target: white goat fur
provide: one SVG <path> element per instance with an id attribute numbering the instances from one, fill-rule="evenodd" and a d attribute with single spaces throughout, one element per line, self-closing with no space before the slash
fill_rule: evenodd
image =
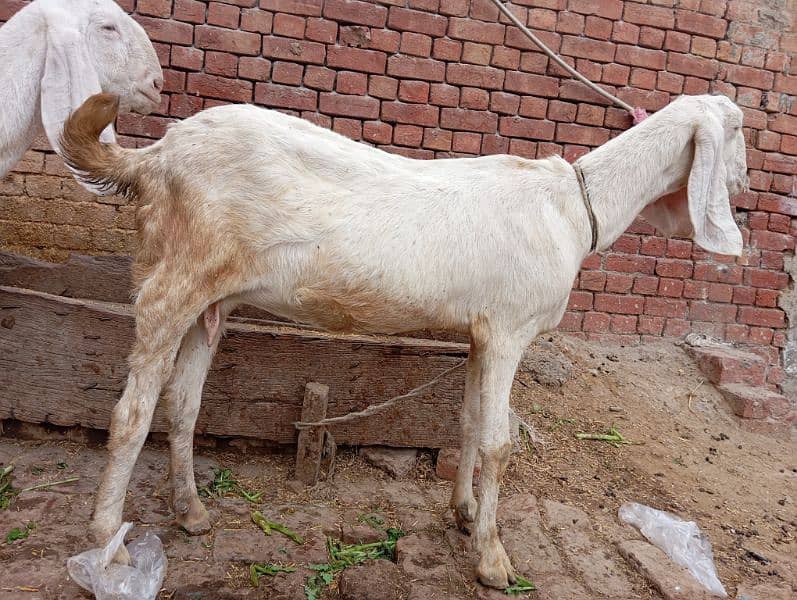
<path id="1" fill-rule="evenodd" d="M 200 314 L 220 302 L 222 319 L 239 303 L 253 304 L 284 317 L 333 329 L 388 332 L 428 328 L 468 332 L 471 338 L 462 421 L 462 457 L 451 501 L 459 526 L 472 529 L 480 556 L 477 574 L 484 584 L 504 588 L 514 575 L 495 525 L 499 481 L 509 457 L 508 401 L 519 356 L 537 334 L 556 328 L 565 310 L 573 281 L 592 241 L 588 216 L 572 166 L 558 157 L 534 161 L 511 156 L 418 161 L 386 153 L 278 112 L 242 105 L 213 108 L 172 126 L 161 142 L 136 151 L 96 144 L 96 133 L 113 115 L 99 119 L 98 98 L 86 103 L 65 128 L 65 154 L 97 183 L 126 187 L 140 204 L 140 290 L 136 305 L 137 335 L 127 387 L 113 414 L 108 464 L 97 497 L 92 530 L 104 541 L 120 524 L 126 487 L 162 386 L 167 383 L 172 445 L 173 504 L 180 524 L 191 532 L 209 528 L 207 513 L 197 497 L 192 468 L 192 436 L 203 384 L 219 336 L 206 343 Z M 706 250 L 739 255 L 743 244 L 730 210 L 729 195 L 744 189 L 747 181 L 741 111 L 723 96 L 682 97 L 650 118 L 579 159 L 598 224 L 598 250 L 608 248 L 642 211 L 654 224 L 671 232 L 691 233 Z M 479 502 L 472 492 L 472 471 L 478 449 L 483 461 Z M 663 197 L 686 187 L 689 200 Z"/>
<path id="2" fill-rule="evenodd" d="M 11 169 L 28 149 L 43 128 L 56 152 L 64 120 L 90 96 L 103 91 L 120 95 L 123 109 L 146 114 L 158 107 L 163 83 L 162 72 L 154 49 L 143 29 L 112 0 L 36 0 L 15 14 L 0 30 L 0 172 L 0 179 Z M 104 141 L 113 141 L 113 131 L 110 126 L 104 134 Z"/>

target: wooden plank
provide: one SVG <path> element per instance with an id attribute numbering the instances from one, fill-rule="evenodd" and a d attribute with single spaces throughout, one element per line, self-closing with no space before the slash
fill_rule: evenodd
<path id="1" fill-rule="evenodd" d="M 276 443 L 295 443 L 298 435 L 292 423 L 299 420 L 305 383 L 312 380 L 329 386 L 334 391 L 328 404 L 328 416 L 347 414 L 417 387 L 465 357 L 467 349 L 463 344 L 405 338 L 338 335 L 304 331 L 286 326 L 264 326 L 232 322 L 217 354 L 206 385 L 196 432 L 205 434 L 252 437 Z M 126 358 L 133 339 L 134 323 L 129 305 L 66 298 L 28 290 L 0 286 L 0 418 L 106 429 L 112 408 L 122 392 L 127 373 Z M 365 444 L 434 448 L 456 446 L 459 440 L 459 413 L 464 385 L 464 368 L 452 374 L 423 396 L 408 400 L 375 416 L 331 428 L 337 444 Z M 168 431 L 166 410 L 160 402 L 153 423 L 152 431 Z"/>
<path id="2" fill-rule="evenodd" d="M 0 251 L 0 285 L 35 290 L 66 297 L 81 298 L 118 303 L 128 303 L 133 294 L 131 273 L 132 258 L 127 256 L 88 256 L 72 254 L 65 263 L 51 263 L 16 254 Z M 276 322 L 289 323 L 290 321 L 251 306 L 240 306 L 231 314 L 231 320 L 260 322 L 267 324 Z M 467 343 L 467 336 L 445 332 L 416 331 L 403 333 L 407 337 Z M 314 330 L 310 327 L 293 324 L 304 329 Z"/>
<path id="3" fill-rule="evenodd" d="M 308 485 L 314 485 L 318 480 L 324 443 L 325 427 L 317 427 L 299 431 L 297 446 L 297 454 L 295 472 L 295 478 Z M 313 382 L 309 382 L 305 387 L 305 392 L 301 415 L 301 421 L 306 422 L 318 422 L 326 417 L 328 401 L 329 387 L 325 385 Z"/>

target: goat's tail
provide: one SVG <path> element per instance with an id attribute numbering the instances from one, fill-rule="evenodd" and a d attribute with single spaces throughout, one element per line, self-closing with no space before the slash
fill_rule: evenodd
<path id="1" fill-rule="evenodd" d="M 104 192 L 127 194 L 131 192 L 136 180 L 135 167 L 135 150 L 127 150 L 114 143 L 108 144 L 100 141 L 100 135 L 107 126 L 115 121 L 118 113 L 119 103 L 118 96 L 103 93 L 91 96 L 66 120 L 60 140 L 61 154 L 68 167 L 74 171 L 77 178 L 98 188 Z"/>

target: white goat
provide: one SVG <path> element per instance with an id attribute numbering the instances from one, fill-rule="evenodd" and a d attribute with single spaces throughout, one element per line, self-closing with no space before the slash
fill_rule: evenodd
<path id="1" fill-rule="evenodd" d="M 126 390 L 112 413 L 108 465 L 97 493 L 92 530 L 102 543 L 119 527 L 127 483 L 147 433 L 161 388 L 166 383 L 170 418 L 172 501 L 178 523 L 193 534 L 209 529 L 208 515 L 197 495 L 192 466 L 192 438 L 204 380 L 220 336 L 210 317 L 220 314 L 220 323 L 238 303 L 252 304 L 284 317 L 334 330 L 369 332 L 442 329 L 469 333 L 471 338 L 462 421 L 462 457 L 451 501 L 459 526 L 472 530 L 480 557 L 477 573 L 483 584 L 503 589 L 515 574 L 495 528 L 498 487 L 511 451 L 507 404 L 518 360 L 535 335 L 555 328 L 565 310 L 571 285 L 592 245 L 591 211 L 595 215 L 597 250 L 606 249 L 643 210 L 652 223 L 669 233 L 690 233 L 705 250 L 739 255 L 743 242 L 730 210 L 729 195 L 744 189 L 747 181 L 741 111 L 724 96 L 683 97 L 635 127 L 579 159 L 587 193 L 584 197 L 573 167 L 557 156 L 537 161 L 510 156 L 419 161 L 385 153 L 280 112 L 242 105 L 213 108 L 172 126 L 162 140 L 146 149 L 130 150 L 97 142 L 97 135 L 116 115 L 114 97 L 101 95 L 91 99 L 67 121 L 62 142 L 66 160 L 92 182 L 128 194 L 137 201 L 140 244 L 137 263 L 136 336 Z M 472 492 L 472 473 L 477 450 L 483 455 L 479 502 Z M 686 186 L 688 200 L 659 199 Z"/>
<path id="2" fill-rule="evenodd" d="M 58 144 L 65 119 L 90 96 L 102 91 L 120 95 L 122 109 L 147 114 L 159 106 L 163 82 L 162 71 L 154 49 L 142 27 L 130 17 L 112 0 L 36 0 L 15 14 L 0 30 L 0 170 L 0 179 L 10 170 L 28 149 L 43 127 L 52 147 L 59 152 Z M 113 129 L 109 126 L 103 136 L 103 141 L 114 141 Z"/>

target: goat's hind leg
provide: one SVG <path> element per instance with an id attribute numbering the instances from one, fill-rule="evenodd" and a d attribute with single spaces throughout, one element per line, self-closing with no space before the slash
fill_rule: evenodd
<path id="1" fill-rule="evenodd" d="M 170 455 L 171 504 L 178 525 L 192 535 L 204 534 L 210 530 L 210 521 L 207 511 L 198 496 L 194 474 L 193 455 L 194 428 L 200 407 L 203 386 L 222 333 L 224 319 L 233 307 L 220 306 L 218 331 L 208 331 L 206 324 L 194 324 L 183 340 L 178 356 L 173 377 L 168 386 L 166 397 L 170 422 Z"/>
<path id="2" fill-rule="evenodd" d="M 104 545 L 121 525 L 125 495 L 134 466 L 148 433 L 155 407 L 161 390 L 171 374 L 181 338 L 202 310 L 202 306 L 192 307 L 169 284 L 169 278 L 153 278 L 143 286 L 136 304 L 136 340 L 129 359 L 130 369 L 126 387 L 112 414 L 108 447 L 108 463 L 102 475 L 95 499 L 95 508 L 90 530 L 98 544 Z M 124 553 L 116 557 L 124 560 Z"/>
<path id="3" fill-rule="evenodd" d="M 461 451 L 455 483 L 450 502 L 458 528 L 465 533 L 470 533 L 476 516 L 478 505 L 473 492 L 473 473 L 478 451 L 480 426 L 480 383 L 481 371 L 476 346 L 471 344 L 466 370 L 466 379 L 463 406 L 461 416 L 462 438 Z"/>

